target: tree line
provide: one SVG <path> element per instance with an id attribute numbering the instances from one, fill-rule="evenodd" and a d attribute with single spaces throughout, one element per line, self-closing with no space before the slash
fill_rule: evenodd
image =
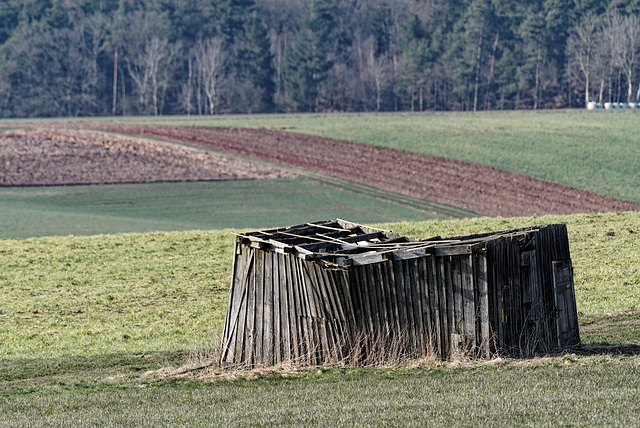
<path id="1" fill-rule="evenodd" d="M 475 110 L 583 107 L 590 101 L 630 102 L 640 100 L 640 0 L 532 0 L 525 2 L 506 0 L 4 0 L 0 5 L 0 117 L 254 113 L 270 112 Z"/>

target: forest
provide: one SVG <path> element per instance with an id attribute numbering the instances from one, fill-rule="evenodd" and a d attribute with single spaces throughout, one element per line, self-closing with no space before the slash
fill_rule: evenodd
<path id="1" fill-rule="evenodd" d="M 540 109 L 584 107 L 589 101 L 634 102 L 640 99 L 640 0 L 383 0 L 1 0 L 0 5 L 0 117 L 36 117 L 134 115 L 200 115 L 236 113 L 315 112 Z"/>

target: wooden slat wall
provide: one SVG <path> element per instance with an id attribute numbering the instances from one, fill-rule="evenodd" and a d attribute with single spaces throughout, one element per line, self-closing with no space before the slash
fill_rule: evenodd
<path id="1" fill-rule="evenodd" d="M 367 352 L 380 352 L 380 344 L 391 344 L 402 355 L 408 357 L 434 355 L 442 359 L 449 359 L 457 355 L 470 355 L 485 358 L 498 353 L 525 357 L 579 343 L 577 317 L 566 226 L 551 225 L 528 231 L 504 235 L 488 241 L 484 248 L 468 253 L 449 255 L 426 255 L 414 258 L 392 259 L 340 269 L 329 269 L 319 264 L 292 255 L 273 252 L 236 243 L 227 315 L 224 329 L 222 362 L 252 366 L 284 364 L 312 365 L 347 359 L 367 358 Z M 557 317 L 558 310 L 564 311 L 561 318 Z"/>

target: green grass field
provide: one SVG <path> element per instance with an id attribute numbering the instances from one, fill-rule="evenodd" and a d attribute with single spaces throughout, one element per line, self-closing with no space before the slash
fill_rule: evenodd
<path id="1" fill-rule="evenodd" d="M 335 218 L 343 218 L 358 222 L 382 222 L 442 218 L 442 214 L 414 198 L 408 198 L 396 203 L 391 192 L 378 191 L 368 194 L 361 190 L 349 191 L 347 185 L 330 185 L 313 179 L 299 178 L 294 180 L 264 180 L 217 182 L 176 183 L 10 188 L 0 188 L 0 238 L 22 238 L 57 235 L 85 235 L 152 231 L 207 230 L 235 227 L 267 228 L 276 225 L 288 225 Z"/>
<path id="2" fill-rule="evenodd" d="M 479 218 L 451 221 L 411 222 L 379 225 L 418 239 L 439 234 L 447 236 L 562 221 L 567 222 L 575 274 L 576 291 L 582 339 L 587 346 L 604 346 L 596 356 L 572 356 L 440 366 L 318 370 L 288 373 L 283 372 L 202 378 L 163 377 L 159 368 L 180 366 L 202 357 L 220 333 L 226 306 L 233 236 L 232 230 L 123 234 L 81 237 L 51 237 L 0 241 L 0 286 L 3 292 L 0 313 L 0 425 L 146 425 L 377 425 L 383 422 L 393 425 L 476 425 L 490 418 L 494 425 L 634 425 L 640 413 L 640 357 L 630 354 L 615 355 L 618 349 L 605 346 L 640 343 L 640 256 L 637 250 L 640 213 L 623 213 L 552 217 L 504 219 Z"/>

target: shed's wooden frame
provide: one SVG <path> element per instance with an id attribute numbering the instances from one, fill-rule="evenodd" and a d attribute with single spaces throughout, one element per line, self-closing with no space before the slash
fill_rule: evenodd
<path id="1" fill-rule="evenodd" d="M 572 271 L 566 225 L 557 224 L 445 239 L 438 237 L 418 241 L 350 222 L 338 220 L 242 234 L 236 238 L 228 309 L 223 336 L 222 362 L 226 364 L 270 366 L 285 363 L 314 365 L 353 357 L 354 346 L 364 359 L 368 350 L 379 349 L 366 341 L 392 341 L 408 357 L 432 354 L 443 360 L 460 353 L 483 357 L 499 354 L 524 357 L 568 348 L 580 343 Z"/>

